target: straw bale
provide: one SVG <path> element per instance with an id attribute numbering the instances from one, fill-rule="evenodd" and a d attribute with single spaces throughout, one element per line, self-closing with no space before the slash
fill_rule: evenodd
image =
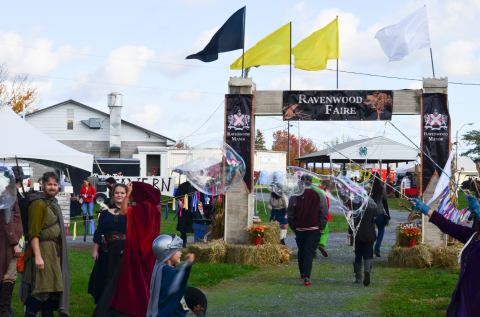
<path id="1" fill-rule="evenodd" d="M 391 265 L 401 267 L 409 267 L 418 268 L 431 267 L 433 262 L 433 258 L 431 250 L 427 246 L 423 245 L 417 245 L 409 248 L 394 246 L 391 250 L 388 257 L 388 263 Z"/>
<path id="2" fill-rule="evenodd" d="M 213 240 L 208 243 L 198 243 L 192 244 L 187 247 L 187 252 L 194 253 L 196 257 L 196 259 L 200 262 L 217 263 L 221 263 L 225 262 L 226 255 L 227 251 L 227 247 L 226 243 L 222 240 Z"/>
<path id="3" fill-rule="evenodd" d="M 245 264 L 259 266 L 264 266 L 277 265 L 289 262 L 291 253 L 288 247 L 278 244 L 265 244 L 257 246 L 251 245 L 227 245 L 227 251 L 226 262 L 228 263 Z"/>
<path id="4" fill-rule="evenodd" d="M 273 221 L 265 224 L 264 240 L 264 244 L 279 244 L 280 242 L 280 232 L 279 223 L 275 221 Z"/>
<path id="5" fill-rule="evenodd" d="M 458 259 L 458 255 L 462 247 L 454 246 L 450 247 L 441 247 L 432 249 L 433 259 L 433 266 L 438 267 L 455 268 L 459 268 Z"/>

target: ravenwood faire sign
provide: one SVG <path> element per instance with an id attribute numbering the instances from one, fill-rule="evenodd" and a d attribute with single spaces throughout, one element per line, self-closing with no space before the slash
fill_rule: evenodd
<path id="1" fill-rule="evenodd" d="M 335 90 L 333 91 L 284 91 L 282 111 L 284 120 L 300 121 L 357 120 L 366 120 L 370 121 L 379 120 L 391 120 L 393 108 L 393 91 L 387 90 Z"/>

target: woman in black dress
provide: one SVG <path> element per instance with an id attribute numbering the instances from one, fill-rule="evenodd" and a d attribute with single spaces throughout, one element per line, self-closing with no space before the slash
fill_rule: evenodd
<path id="1" fill-rule="evenodd" d="M 92 256 L 95 261 L 94 267 L 90 277 L 88 291 L 93 296 L 97 306 L 92 316 L 106 317 L 113 316 L 121 316 L 110 308 L 111 300 L 116 288 L 118 276 L 120 270 L 126 235 L 127 223 L 127 217 L 120 214 L 120 210 L 123 203 L 127 196 L 127 186 L 123 184 L 116 184 L 113 189 L 113 194 L 112 205 L 109 207 L 104 206 L 101 210 L 98 221 L 98 225 L 94 235 L 94 244 L 92 252 Z"/>

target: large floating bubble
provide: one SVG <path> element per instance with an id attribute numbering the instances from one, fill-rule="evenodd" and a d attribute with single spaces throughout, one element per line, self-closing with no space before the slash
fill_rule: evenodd
<path id="1" fill-rule="evenodd" d="M 199 191 L 205 194 L 214 196 L 223 194 L 227 192 L 231 186 L 237 182 L 242 181 L 246 171 L 245 163 L 240 155 L 230 146 L 222 142 L 213 141 L 196 146 L 189 149 L 185 162 L 174 169 L 174 172 L 185 175 L 188 181 Z"/>
<path id="2" fill-rule="evenodd" d="M 288 198 L 292 196 L 298 196 L 304 193 L 304 184 L 300 180 L 295 174 L 290 174 L 285 171 L 260 171 L 259 176 L 257 183 L 259 185 L 267 185 L 270 191 L 275 193 L 280 196 L 287 196 Z"/>
<path id="3" fill-rule="evenodd" d="M 16 190 L 15 177 L 13 172 L 11 168 L 7 166 L 0 165 L 0 209 L 3 213 L 5 218 L 5 222 L 9 223 L 10 219 L 11 211 L 10 209 L 16 200 Z"/>
<path id="4" fill-rule="evenodd" d="M 325 175 L 315 173 L 299 167 L 291 166 L 287 168 L 287 174 L 297 176 L 297 182 L 301 182 L 308 175 L 312 180 L 312 189 L 328 196 L 330 203 L 330 210 L 343 212 L 351 229 L 356 233 L 359 223 L 358 218 L 361 218 L 368 204 L 369 199 L 368 192 L 360 185 L 343 176 Z"/>

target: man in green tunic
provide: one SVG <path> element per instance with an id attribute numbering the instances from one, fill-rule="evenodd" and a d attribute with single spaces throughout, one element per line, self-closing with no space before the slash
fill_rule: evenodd
<path id="1" fill-rule="evenodd" d="M 53 317 L 53 311 L 58 311 L 61 316 L 69 316 L 68 308 L 69 290 L 69 277 L 64 224 L 61 210 L 55 197 L 58 192 L 59 178 L 54 172 L 47 172 L 42 177 L 43 192 L 30 196 L 31 202 L 28 211 L 28 232 L 29 246 L 26 253 L 24 279 L 24 292 L 22 296 L 26 306 L 25 317 L 35 317 L 39 311 L 42 317 Z"/>

